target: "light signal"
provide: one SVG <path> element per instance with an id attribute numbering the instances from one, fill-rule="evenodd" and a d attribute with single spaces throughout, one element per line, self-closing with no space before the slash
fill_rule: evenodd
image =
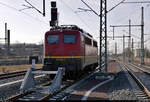
<path id="1" fill-rule="evenodd" d="M 56 21 L 57 19 L 57 8 L 51 8 L 51 19 L 52 21 Z"/>

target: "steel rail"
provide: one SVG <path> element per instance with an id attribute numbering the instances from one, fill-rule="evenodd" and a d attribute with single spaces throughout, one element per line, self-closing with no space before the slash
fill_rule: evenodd
<path id="1" fill-rule="evenodd" d="M 126 65 L 122 63 L 124 67 L 127 71 L 132 77 L 136 82 L 138 85 L 144 92 L 148 97 L 150 100 L 150 92 L 143 84 L 136 76 L 132 73 Z"/>
<path id="2" fill-rule="evenodd" d="M 38 100 L 33 100 L 36 101 L 43 102 L 48 100 L 50 98 L 56 95 L 70 86 L 77 82 L 78 81 L 72 81 L 74 82 L 70 82 L 68 85 L 62 86 L 62 88 L 53 94 L 49 94 L 44 96 Z M 14 96 L 7 99 L 6 101 L 10 102 L 11 101 L 17 101 L 18 99 L 31 94 L 37 91 L 29 91 L 27 92 L 26 92 L 22 94 L 18 94 Z M 42 85 L 42 86 L 46 86 L 51 84 L 52 82 L 51 83 L 47 83 Z"/>
<path id="3" fill-rule="evenodd" d="M 145 65 L 141 65 L 144 67 L 150 69 L 150 66 Z"/>
<path id="4" fill-rule="evenodd" d="M 150 72 L 148 72 L 145 70 L 140 68 L 140 67 L 130 63 L 128 64 L 132 66 L 135 68 L 136 68 L 145 73 L 148 75 L 150 75 Z"/>
<path id="5" fill-rule="evenodd" d="M 20 98 L 29 94 L 33 93 L 33 91 L 29 91 L 31 92 L 26 92 L 22 94 L 18 94 L 7 99 L 6 102 L 12 102 Z"/>
<path id="6" fill-rule="evenodd" d="M 142 65 L 142 67 L 149 69 L 150 69 L 150 66 L 146 65 Z M 134 65 L 138 63 L 133 63 Z M 135 65 L 138 66 L 140 65 Z"/>
<path id="7" fill-rule="evenodd" d="M 19 76 L 25 75 L 27 71 L 25 70 L 21 71 L 19 71 L 8 73 L 0 74 L 0 80 L 4 79 L 11 78 Z M 38 70 L 40 69 L 35 69 Z"/>
<path id="8" fill-rule="evenodd" d="M 18 99 L 30 94 L 34 93 L 34 91 L 27 91 L 26 93 L 25 91 L 22 95 L 21 93 L 8 98 L 8 99 L 5 100 L 9 102 L 16 101 Z M 42 86 L 46 86 L 51 84 L 52 82 L 53 81 L 46 83 L 40 85 Z M 40 100 L 43 101 L 44 101 L 44 97 L 43 99 Z"/>
<path id="9" fill-rule="evenodd" d="M 25 75 L 26 71 L 22 71 L 20 72 L 14 72 L 10 73 L 0 74 L 0 80 L 14 77 L 18 76 Z"/>

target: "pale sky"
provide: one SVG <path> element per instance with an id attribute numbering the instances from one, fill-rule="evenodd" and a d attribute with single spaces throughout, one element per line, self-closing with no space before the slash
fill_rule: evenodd
<path id="1" fill-rule="evenodd" d="M 24 8 L 23 4 L 27 5 L 25 1 L 23 0 L 0 0 L 0 38 L 4 38 L 5 29 L 4 25 L 6 21 L 8 23 L 8 27 L 11 31 L 11 43 L 19 42 L 24 43 L 37 43 L 41 42 L 44 38 L 44 33 L 50 29 L 49 23 L 50 19 L 50 8 L 51 8 L 50 4 L 51 0 L 46 0 L 46 17 L 44 17 L 36 11 L 33 9 L 28 9 L 21 12 L 19 10 Z M 98 39 L 99 35 L 99 17 L 97 16 L 92 12 L 79 12 L 75 13 L 75 12 L 80 10 L 77 8 L 82 8 L 89 9 L 80 1 L 82 0 L 56 0 L 57 2 L 57 6 L 59 14 L 59 25 L 66 24 L 70 24 L 77 25 L 81 28 L 93 35 L 95 39 L 100 40 Z M 150 34 L 150 27 L 149 29 L 150 21 L 150 4 L 122 4 L 110 12 L 108 14 L 108 36 L 112 36 L 112 28 L 110 28 L 110 25 L 124 24 L 128 24 L 129 19 L 131 19 L 131 23 L 134 24 L 141 24 L 141 8 L 143 5 L 144 9 L 144 14 L 145 30 L 145 34 Z M 118 44 L 118 52 L 123 50 L 122 49 L 122 39 L 118 39 L 112 40 L 108 39 L 109 43 L 109 49 L 113 51 L 114 51 L 115 42 L 119 43 Z M 99 13 L 99 1 L 101 0 L 83 0 L 87 3 L 98 13 Z M 42 1 L 44 0 L 27 0 L 36 7 L 41 11 L 42 11 Z M 133 37 L 136 42 L 141 41 L 138 39 L 134 37 L 136 36 L 141 37 L 140 32 L 141 34 L 140 28 L 132 28 L 132 34 L 134 35 Z M 120 36 L 124 35 L 122 34 L 129 35 L 121 30 L 126 30 L 126 32 L 128 32 L 128 28 L 116 28 L 115 31 L 115 35 Z M 122 0 L 107 0 L 108 4 L 107 9 L 109 10 Z M 150 46 L 148 45 L 149 41 L 147 41 L 144 45 L 150 49 Z M 150 38 L 150 35 L 145 35 L 145 40 L 149 38 Z M 144 1 L 142 0 L 125 0 L 128 1 Z M 5 41 L 0 40 L 0 44 L 1 43 Z M 135 47 L 137 47 L 137 44 L 135 44 Z"/>

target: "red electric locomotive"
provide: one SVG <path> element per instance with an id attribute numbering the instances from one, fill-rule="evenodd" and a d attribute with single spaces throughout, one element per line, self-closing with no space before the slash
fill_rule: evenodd
<path id="1" fill-rule="evenodd" d="M 62 25 L 62 26 L 51 28 L 50 31 L 46 32 L 45 36 L 44 49 L 44 63 L 43 70 L 46 71 L 57 71 L 58 67 L 62 67 L 65 68 L 65 76 L 68 78 L 75 78 L 85 70 L 91 70 L 91 68 L 95 68 L 98 64 L 98 49 L 96 40 L 94 40 L 92 36 L 84 31 L 78 27 L 74 25 Z M 94 67 L 86 67 L 92 65 Z"/>

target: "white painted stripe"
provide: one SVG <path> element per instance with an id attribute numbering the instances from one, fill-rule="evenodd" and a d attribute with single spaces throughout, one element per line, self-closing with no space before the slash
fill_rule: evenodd
<path id="1" fill-rule="evenodd" d="M 68 93 L 75 92 L 77 91 L 72 89 L 74 89 L 74 88 L 82 83 L 89 78 L 95 74 L 93 73 L 91 74 L 85 78 L 74 84 L 62 92 Z M 66 96 L 62 99 L 60 100 L 65 100 L 69 97 L 67 96 Z"/>
<path id="2" fill-rule="evenodd" d="M 36 74 L 57 74 L 58 71 L 34 71 L 31 73 Z"/>
<path id="3" fill-rule="evenodd" d="M 66 96 L 61 100 L 66 100 L 67 98 L 67 96 Z"/>
<path id="4" fill-rule="evenodd" d="M 101 82 L 94 87 L 93 87 L 88 91 L 86 93 L 82 98 L 81 100 L 87 100 L 87 99 L 91 92 L 95 90 L 95 89 L 108 82 L 114 79 L 114 77 L 113 77 L 108 80 Z"/>
<path id="5" fill-rule="evenodd" d="M 20 79 L 22 80 L 19 80 L 7 83 L 3 84 L 0 85 L 0 87 L 1 87 L 13 84 L 18 83 L 23 81 L 25 79 Z M 40 76 L 35 76 L 35 78 L 38 78 L 43 76 L 45 75 L 38 75 Z"/>
<path id="6" fill-rule="evenodd" d="M 0 85 L 0 87 L 1 87 L 13 84 L 23 81 L 23 79 L 21 80 L 19 80 L 7 83 L 3 84 Z"/>

